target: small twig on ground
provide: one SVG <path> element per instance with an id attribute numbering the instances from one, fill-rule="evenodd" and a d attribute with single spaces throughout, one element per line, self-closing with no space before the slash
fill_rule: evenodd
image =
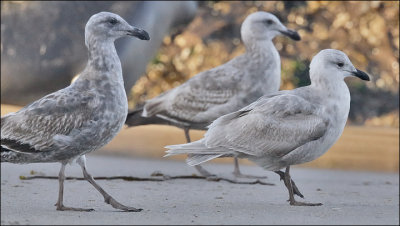
<path id="1" fill-rule="evenodd" d="M 194 175 L 196 174 L 189 175 L 169 176 L 158 172 L 152 174 L 151 177 L 144 177 L 126 176 L 117 176 L 105 177 L 101 176 L 93 178 L 96 180 L 112 180 L 121 179 L 127 181 L 163 181 L 177 179 L 204 179 L 209 181 L 213 181 L 217 182 L 222 181 L 226 181 L 230 183 L 239 184 L 253 184 L 268 185 L 272 186 L 276 184 L 264 182 L 259 180 L 245 182 L 247 181 L 238 181 L 231 179 L 227 178 L 215 177 L 209 177 Z M 49 176 L 37 175 L 35 176 L 20 176 L 21 180 L 44 179 L 58 179 L 58 176 Z M 86 180 L 82 177 L 66 177 L 65 180 Z"/>

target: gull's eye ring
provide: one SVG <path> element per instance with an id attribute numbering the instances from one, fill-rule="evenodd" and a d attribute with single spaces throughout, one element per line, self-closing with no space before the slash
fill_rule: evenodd
<path id="1" fill-rule="evenodd" d="M 274 23 L 273 20 L 269 19 L 264 22 L 269 25 L 270 25 Z"/>
<path id="2" fill-rule="evenodd" d="M 118 22 L 119 21 L 115 18 L 111 18 L 108 22 L 113 25 L 117 24 Z"/>

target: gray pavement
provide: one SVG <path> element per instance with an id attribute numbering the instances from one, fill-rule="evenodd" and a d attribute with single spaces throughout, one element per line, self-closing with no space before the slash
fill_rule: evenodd
<path id="1" fill-rule="evenodd" d="M 19 176 L 29 176 L 32 169 L 38 175 L 57 176 L 60 167 L 58 163 L 18 165 L 6 163 L 1 163 L 1 224 L 204 224 L 399 224 L 399 175 L 394 173 L 359 172 L 292 167 L 292 177 L 308 202 L 321 202 L 325 205 L 318 207 L 291 207 L 286 201 L 288 197 L 287 190 L 276 174 L 262 169 L 256 166 L 241 165 L 242 173 L 268 176 L 267 181 L 275 184 L 275 186 L 233 184 L 225 181 L 219 182 L 207 181 L 199 179 L 180 179 L 157 182 L 149 181 L 145 182 L 117 180 L 97 180 L 101 185 L 121 203 L 145 209 L 138 213 L 119 212 L 103 202 L 102 196 L 86 181 L 74 180 L 66 180 L 64 203 L 69 206 L 77 207 L 94 208 L 95 212 L 61 212 L 54 210 L 58 192 L 58 181 L 47 179 L 20 180 Z M 94 176 L 126 176 L 149 177 L 152 172 L 160 171 L 168 175 L 189 175 L 197 171 L 180 161 L 174 161 L 170 159 L 148 159 L 106 155 L 90 154 L 87 158 L 88 171 Z M 233 164 L 216 164 L 211 162 L 204 165 L 208 170 L 230 178 Z M 66 175 L 81 177 L 81 171 L 77 164 L 67 166 Z"/>

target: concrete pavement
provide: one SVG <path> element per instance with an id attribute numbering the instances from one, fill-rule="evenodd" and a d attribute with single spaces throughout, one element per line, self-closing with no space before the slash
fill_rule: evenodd
<path id="1" fill-rule="evenodd" d="M 391 173 L 359 172 L 292 167 L 291 175 L 308 202 L 321 202 L 325 205 L 318 207 L 291 207 L 286 201 L 288 197 L 287 190 L 276 174 L 262 169 L 256 166 L 242 165 L 241 169 L 243 173 L 269 176 L 266 180 L 276 186 L 234 184 L 223 181 L 217 182 L 194 179 L 180 179 L 157 182 L 149 181 L 98 180 L 99 184 L 123 204 L 145 209 L 138 213 L 119 212 L 103 202 L 102 196 L 86 181 L 74 180 L 66 180 L 64 200 L 66 206 L 94 208 L 95 212 L 62 212 L 54 210 L 58 192 L 58 181 L 47 179 L 20 180 L 18 176 L 29 176 L 32 169 L 36 175 L 57 176 L 60 167 L 59 163 L 16 165 L 17 164 L 1 163 L 1 224 L 150 224 L 395 224 L 399 225 L 399 175 Z M 182 161 L 174 161 L 166 159 L 149 159 L 120 156 L 101 155 L 94 153 L 87 156 L 88 171 L 94 176 L 126 176 L 149 177 L 152 172 L 160 171 L 168 175 L 189 175 L 197 172 Z M 232 164 L 216 164 L 211 162 L 204 165 L 209 171 L 231 178 Z M 67 166 L 66 175 L 81 177 L 81 171 L 78 165 Z"/>

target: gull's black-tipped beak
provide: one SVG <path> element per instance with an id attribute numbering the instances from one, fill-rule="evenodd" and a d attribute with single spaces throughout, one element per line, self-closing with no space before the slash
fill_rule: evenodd
<path id="1" fill-rule="evenodd" d="M 132 29 L 127 31 L 127 33 L 128 35 L 136 37 L 142 40 L 150 40 L 150 37 L 148 33 L 144 30 L 138 28 L 134 28 Z"/>
<path id="2" fill-rule="evenodd" d="M 367 73 L 364 72 L 360 70 L 356 69 L 356 71 L 352 72 L 352 76 L 353 75 L 363 80 L 370 81 L 370 79 Z"/>
<path id="3" fill-rule="evenodd" d="M 282 34 L 287 36 L 296 41 L 302 40 L 301 39 L 301 38 L 299 34 L 297 34 L 299 33 L 293 30 L 288 29 L 284 31 L 280 31 Z"/>

